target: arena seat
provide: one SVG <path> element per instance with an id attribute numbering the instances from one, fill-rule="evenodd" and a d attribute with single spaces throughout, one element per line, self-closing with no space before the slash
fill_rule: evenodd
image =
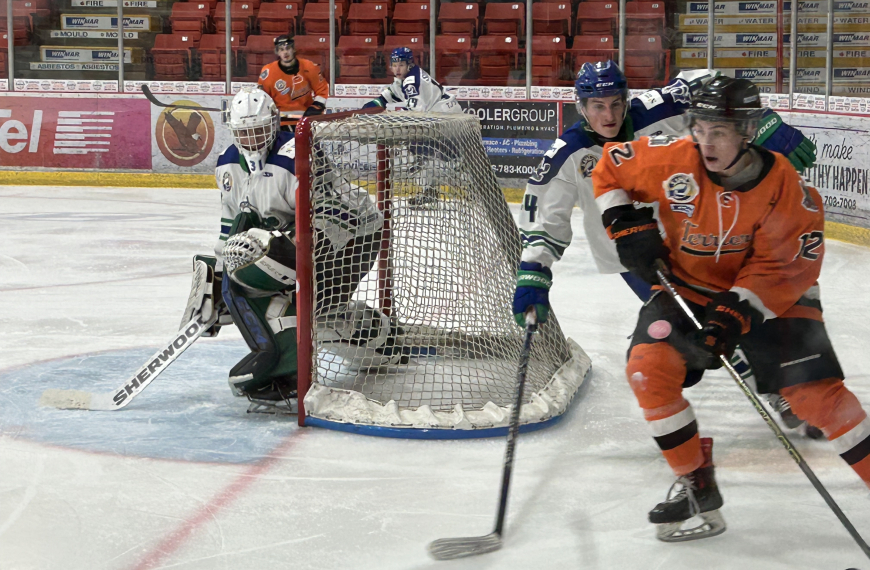
<path id="1" fill-rule="evenodd" d="M 618 8 L 618 3 L 614 2 L 583 2 L 582 6 L 578 6 L 576 25 L 577 35 L 607 35 L 614 36 L 617 28 Z"/>
<path id="2" fill-rule="evenodd" d="M 245 1 L 243 2 L 231 2 L 230 5 L 232 24 L 232 34 L 240 37 L 242 45 L 244 45 L 246 37 L 252 30 L 255 12 L 255 8 L 252 2 Z M 226 2 L 218 2 L 215 9 L 213 18 L 215 22 L 217 34 L 225 34 L 226 24 Z"/>
<path id="3" fill-rule="evenodd" d="M 573 59 L 572 70 L 574 72 L 578 71 L 582 64 L 587 62 L 592 63 L 616 59 L 617 52 L 614 48 L 614 42 L 612 37 L 608 35 L 600 36 L 591 36 L 575 36 L 572 47 L 570 51 Z"/>
<path id="4" fill-rule="evenodd" d="M 171 14 L 169 18 L 172 32 L 184 34 L 194 37 L 197 43 L 202 35 L 211 31 L 211 14 L 210 5 L 205 2 L 175 2 L 172 6 Z"/>
<path id="5" fill-rule="evenodd" d="M 192 51 L 198 43 L 191 34 L 157 34 L 155 38 L 155 42 L 150 51 L 154 66 L 154 75 L 156 80 L 185 80 L 189 79 L 189 74 Z"/>
<path id="6" fill-rule="evenodd" d="M 513 36 L 523 37 L 525 32 L 525 16 L 526 6 L 522 3 L 497 3 L 491 2 L 486 4 L 485 12 L 483 22 L 486 35 Z"/>
<path id="7" fill-rule="evenodd" d="M 295 35 L 296 27 L 296 21 L 299 16 L 299 3 L 291 2 L 267 2 L 262 3 L 257 14 L 257 24 L 262 35 L 277 35 L 286 34 Z"/>
<path id="8" fill-rule="evenodd" d="M 385 2 L 369 2 L 365 3 L 355 3 L 350 5 L 346 21 L 346 33 L 350 35 L 367 36 L 376 35 L 379 39 L 384 37 L 387 31 L 388 25 L 388 4 Z"/>
<path id="9" fill-rule="evenodd" d="M 274 38 L 277 35 L 254 35 L 248 37 L 245 46 L 240 49 L 245 54 L 246 68 L 246 80 L 256 82 L 263 66 L 276 60 L 276 56 L 274 50 Z"/>
<path id="10" fill-rule="evenodd" d="M 435 46 L 438 55 L 436 63 L 436 80 L 443 84 L 456 85 L 462 84 L 465 77 L 471 69 L 472 40 L 471 36 L 445 35 L 437 35 Z"/>
<path id="11" fill-rule="evenodd" d="M 430 17 L 429 4 L 423 3 L 401 3 L 396 4 L 392 21 L 393 31 L 393 35 L 410 35 L 415 36 L 419 35 L 428 36 L 429 32 L 429 21 Z"/>
<path id="12" fill-rule="evenodd" d="M 426 46 L 425 37 L 421 35 L 415 36 L 399 36 L 391 35 L 386 37 L 382 50 L 383 56 L 387 66 L 389 66 L 389 58 L 392 50 L 401 47 L 406 47 L 412 50 L 414 56 L 418 63 L 422 62 L 428 50 Z"/>
<path id="13" fill-rule="evenodd" d="M 373 82 L 373 65 L 376 57 L 380 50 L 379 36 L 375 35 L 368 36 L 354 35 L 345 35 L 340 38 L 336 50 L 339 67 L 339 75 L 336 79 L 336 83 L 355 84 L 365 84 Z"/>
<path id="14" fill-rule="evenodd" d="M 329 26 L 330 18 L 329 3 L 323 2 L 317 3 L 309 3 L 305 5 L 301 21 L 302 25 L 302 29 L 306 35 L 329 35 Z M 344 16 L 344 9 L 342 4 L 336 3 L 334 16 L 335 22 L 335 29 L 336 35 L 340 35 L 341 24 Z"/>
<path id="15" fill-rule="evenodd" d="M 562 78 L 566 70 L 567 52 L 565 37 L 556 35 L 534 35 L 532 42 L 532 77 L 534 85 L 545 85 L 552 86 L 559 85 L 563 82 Z"/>
<path id="16" fill-rule="evenodd" d="M 453 3 L 444 3 L 440 5 L 438 19 L 441 34 L 464 35 L 475 37 L 478 35 L 479 7 L 478 3 L 466 2 L 455 2 Z"/>
<path id="17" fill-rule="evenodd" d="M 329 65 L 329 49 L 330 41 L 328 33 L 324 35 L 299 35 L 295 37 L 296 54 L 312 61 L 320 66 L 324 75 L 328 75 Z"/>
<path id="18" fill-rule="evenodd" d="M 517 69 L 519 52 L 517 38 L 513 36 L 484 35 L 478 38 L 478 44 L 474 51 L 476 63 L 476 68 L 480 84 L 496 86 L 508 84 L 511 71 Z"/>
<path id="19" fill-rule="evenodd" d="M 664 31 L 666 19 L 665 10 L 665 2 L 663 0 L 656 2 L 649 2 L 639 1 L 626 3 L 626 35 L 662 35 Z"/>
<path id="20" fill-rule="evenodd" d="M 567 2 L 559 3 L 539 2 L 532 5 L 532 18 L 533 34 L 571 36 L 573 31 L 571 19 L 571 4 Z"/>
<path id="21" fill-rule="evenodd" d="M 226 36 L 223 34 L 207 34 L 202 36 L 197 52 L 200 54 L 200 60 L 202 68 L 202 81 L 224 81 L 226 78 L 225 72 L 226 62 Z M 231 36 L 231 46 L 235 52 L 240 46 L 239 38 L 236 36 Z M 231 70 L 235 65 L 235 57 L 230 57 Z"/>
<path id="22" fill-rule="evenodd" d="M 626 50 L 624 72 L 631 88 L 650 88 L 664 84 L 662 77 L 667 78 L 669 74 L 669 52 L 663 48 L 661 36 L 625 36 Z"/>

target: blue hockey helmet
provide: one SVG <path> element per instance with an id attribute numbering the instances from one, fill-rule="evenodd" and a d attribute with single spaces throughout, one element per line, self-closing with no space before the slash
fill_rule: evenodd
<path id="1" fill-rule="evenodd" d="M 617 65 L 611 59 L 605 62 L 584 63 L 578 73 L 575 83 L 575 96 L 577 102 L 590 98 L 608 97 L 621 94 L 626 99 L 628 95 L 627 81 L 624 75 Z"/>
<path id="2" fill-rule="evenodd" d="M 405 62 L 412 66 L 414 65 L 414 58 L 413 53 L 410 48 L 406 47 L 399 47 L 392 50 L 390 57 L 390 63 Z"/>

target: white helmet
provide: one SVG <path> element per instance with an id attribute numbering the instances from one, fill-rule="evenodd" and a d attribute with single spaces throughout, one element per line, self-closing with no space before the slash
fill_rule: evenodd
<path id="1" fill-rule="evenodd" d="M 277 136 L 280 126 L 280 114 L 273 100 L 267 93 L 256 87 L 245 86 L 236 94 L 231 103 L 228 112 L 229 117 L 225 122 L 232 132 L 234 142 L 246 159 L 253 162 L 265 158 Z"/>

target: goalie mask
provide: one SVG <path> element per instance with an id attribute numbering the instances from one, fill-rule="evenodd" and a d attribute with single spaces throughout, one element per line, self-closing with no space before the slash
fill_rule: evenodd
<path id="1" fill-rule="evenodd" d="M 232 100 L 225 123 L 231 130 L 234 142 L 247 161 L 254 164 L 266 158 L 280 128 L 280 114 L 274 102 L 268 94 L 258 88 L 252 87 L 244 87 Z"/>

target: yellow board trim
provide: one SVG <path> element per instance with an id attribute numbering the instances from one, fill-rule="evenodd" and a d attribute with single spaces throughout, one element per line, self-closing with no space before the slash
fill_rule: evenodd
<path id="1" fill-rule="evenodd" d="M 845 224 L 835 222 L 825 221 L 825 234 L 826 238 L 864 246 L 870 247 L 870 229 L 852 226 Z"/>
<path id="2" fill-rule="evenodd" d="M 133 187 L 200 188 L 217 188 L 214 175 L 110 172 L 88 171 L 0 171 L 0 185 L 25 185 Z"/>

